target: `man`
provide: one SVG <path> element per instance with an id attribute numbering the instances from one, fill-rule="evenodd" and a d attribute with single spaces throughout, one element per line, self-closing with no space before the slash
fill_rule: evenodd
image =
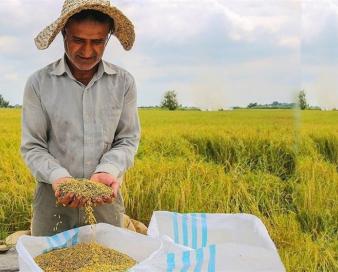
<path id="1" fill-rule="evenodd" d="M 96 199 L 98 205 L 94 210 L 97 221 L 122 226 L 122 215 L 124 208 L 120 188 L 124 172 L 132 166 L 140 138 L 140 128 L 136 102 L 136 89 L 134 80 L 130 73 L 119 67 L 102 60 L 103 54 L 111 34 L 115 35 L 127 51 L 131 48 L 135 38 L 133 24 L 117 9 L 104 0 L 66 0 L 59 19 L 42 31 L 34 40 L 39 49 L 46 49 L 61 30 L 63 36 L 65 52 L 64 57 L 36 72 L 28 79 L 24 93 L 22 121 L 22 137 L 21 150 L 24 160 L 38 181 L 33 203 L 32 236 L 47 236 L 85 224 L 83 201 L 70 194 L 63 196 L 58 192 L 58 186 L 71 177 L 91 179 L 111 187 L 114 198 Z M 64 205 L 56 205 L 57 201 Z"/>

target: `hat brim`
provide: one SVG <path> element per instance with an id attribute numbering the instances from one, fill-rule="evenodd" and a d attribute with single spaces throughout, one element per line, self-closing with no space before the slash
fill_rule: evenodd
<path id="1" fill-rule="evenodd" d="M 57 35 L 65 25 L 70 17 L 79 12 L 90 9 L 99 11 L 109 16 L 113 19 L 114 23 L 114 31 L 112 34 L 117 37 L 121 44 L 125 50 L 130 50 L 133 45 L 135 40 L 135 36 L 134 27 L 132 23 L 120 10 L 115 7 L 111 6 L 96 4 L 86 4 L 75 8 L 69 11 L 61 16 L 55 21 L 51 24 L 45 28 L 38 34 L 34 40 L 36 45 L 38 49 L 42 50 L 48 48 L 53 41 Z"/>

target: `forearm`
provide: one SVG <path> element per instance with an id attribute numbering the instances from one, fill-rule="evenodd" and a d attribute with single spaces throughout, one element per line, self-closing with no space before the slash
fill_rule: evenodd
<path id="1" fill-rule="evenodd" d="M 118 178 L 133 165 L 135 155 L 137 151 L 140 140 L 140 124 L 137 107 L 136 98 L 136 89 L 134 80 L 132 80 L 125 96 L 123 107 L 119 122 L 115 134 L 114 140 L 111 146 L 111 149 L 102 156 L 100 163 L 96 168 L 95 173 L 100 172 L 106 172 Z"/>
<path id="2" fill-rule="evenodd" d="M 134 136 L 136 137 L 125 138 L 118 141 L 114 142 L 112 148 L 101 157 L 100 163 L 96 168 L 95 172 L 104 172 L 109 173 L 115 177 L 119 178 L 133 165 L 134 161 L 135 154 L 136 154 L 139 142 L 139 136 Z"/>
<path id="3" fill-rule="evenodd" d="M 31 171 L 34 177 L 40 182 L 51 183 L 56 180 L 63 177 L 69 177 L 71 176 L 67 170 L 61 166 L 57 160 L 44 148 L 40 146 L 29 143 L 23 143 L 21 146 L 21 153 L 24 160 Z"/>
<path id="4" fill-rule="evenodd" d="M 21 147 L 20 149 L 24 160 L 37 180 L 42 182 L 51 183 L 55 180 L 62 177 L 70 176 L 67 170 L 61 166 L 57 160 L 48 152 L 48 130 L 49 126 L 47 114 L 41 103 L 36 84 L 34 84 L 34 78 L 31 77 L 28 81 L 25 88 L 24 94 L 22 116 L 22 128 Z"/>

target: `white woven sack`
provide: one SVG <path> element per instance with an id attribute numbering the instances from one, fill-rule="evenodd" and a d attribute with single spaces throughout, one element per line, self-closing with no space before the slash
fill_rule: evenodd
<path id="1" fill-rule="evenodd" d="M 249 272 L 260 271 L 283 272 L 285 270 L 275 246 L 270 237 L 263 223 L 255 216 L 247 214 L 212 214 L 198 213 L 182 214 L 170 212 L 159 211 L 153 213 L 147 234 L 151 237 L 169 241 L 162 245 L 162 248 L 145 261 L 134 267 L 134 271 L 146 271 L 147 268 L 152 267 L 152 272 L 161 271 L 206 271 L 210 272 L 217 271 L 223 272 L 228 271 Z M 173 245 L 182 245 L 185 249 L 179 248 L 175 248 Z M 169 247 L 170 240 L 174 244 Z"/>
<path id="2" fill-rule="evenodd" d="M 42 271 L 33 260 L 33 258 L 43 253 L 48 252 L 54 249 L 69 247 L 76 244 L 84 242 L 89 242 L 93 239 L 93 235 L 90 225 L 63 232 L 50 237 L 40 237 L 28 236 L 26 235 L 19 238 L 16 247 L 18 254 L 20 271 L 29 272 L 42 272 Z M 103 223 L 95 224 L 95 236 L 96 242 L 109 248 L 111 248 L 126 254 L 134 259 L 138 262 L 140 262 L 148 258 L 150 255 L 161 247 L 161 241 L 141 234 L 107 224 Z"/>

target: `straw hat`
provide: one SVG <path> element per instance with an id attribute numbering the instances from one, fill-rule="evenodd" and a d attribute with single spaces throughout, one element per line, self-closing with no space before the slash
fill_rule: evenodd
<path id="1" fill-rule="evenodd" d="M 109 0 L 65 0 L 61 13 L 60 17 L 55 21 L 40 32 L 34 40 L 36 45 L 38 49 L 44 49 L 48 48 L 56 36 L 66 24 L 68 19 L 73 15 L 82 11 L 90 9 L 96 10 L 106 14 L 112 18 L 114 22 L 115 30 L 112 34 L 116 36 L 125 50 L 129 50 L 132 48 L 135 38 L 134 26 L 130 20 L 119 10 L 115 7 L 111 6 Z"/>

